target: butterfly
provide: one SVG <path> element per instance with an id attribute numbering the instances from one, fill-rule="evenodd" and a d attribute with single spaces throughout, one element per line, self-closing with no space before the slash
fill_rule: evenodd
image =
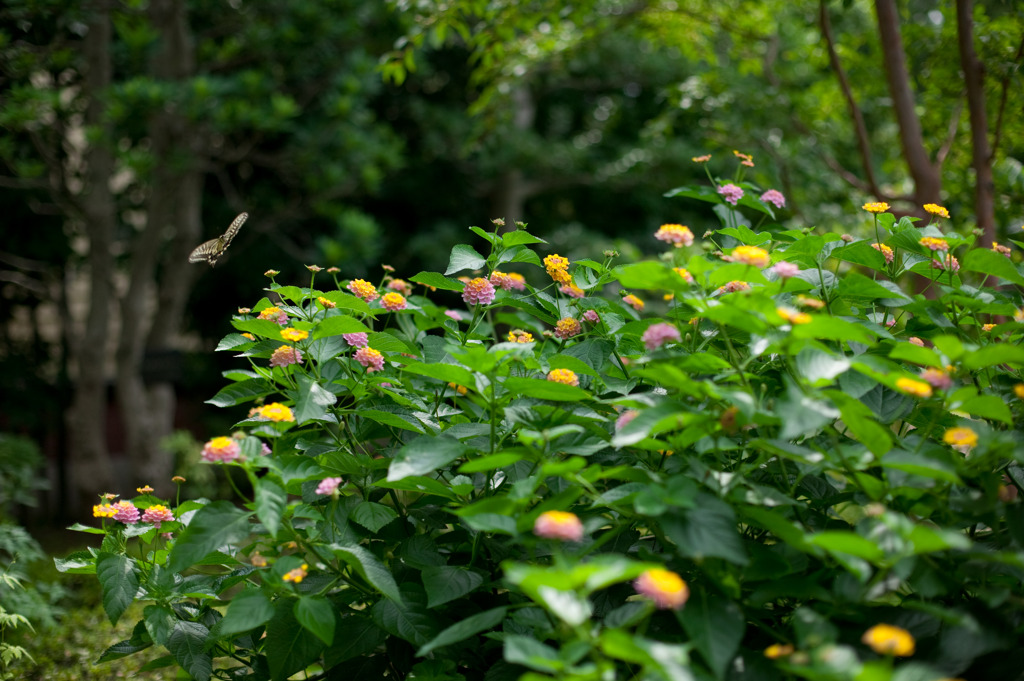
<path id="1" fill-rule="evenodd" d="M 236 217 L 222 236 L 205 242 L 194 249 L 189 256 L 189 263 L 195 263 L 206 261 L 212 267 L 223 254 L 243 224 L 248 219 L 248 214 L 243 212 Z"/>

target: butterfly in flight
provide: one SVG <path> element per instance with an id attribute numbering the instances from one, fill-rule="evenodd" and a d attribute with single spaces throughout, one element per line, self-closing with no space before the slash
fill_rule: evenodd
<path id="1" fill-rule="evenodd" d="M 189 256 L 189 263 L 208 262 L 212 267 L 223 254 L 249 215 L 244 212 L 237 216 L 222 236 L 205 242 L 194 249 Z"/>

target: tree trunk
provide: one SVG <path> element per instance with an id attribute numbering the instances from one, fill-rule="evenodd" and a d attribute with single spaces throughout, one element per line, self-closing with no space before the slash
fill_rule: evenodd
<path id="1" fill-rule="evenodd" d="M 972 162 L 975 173 L 975 209 L 977 225 L 983 232 L 983 245 L 989 245 L 995 241 L 994 182 L 992 168 L 992 156 L 988 139 L 988 125 L 984 89 L 984 68 L 974 49 L 973 26 L 973 0 L 956 0 L 958 43 L 962 68 L 964 75 L 970 120 L 973 158 Z"/>
<path id="2" fill-rule="evenodd" d="M 84 322 L 84 330 L 70 329 L 72 362 L 77 374 L 71 406 L 67 415 L 69 450 L 69 507 L 73 513 L 85 507 L 101 493 L 114 491 L 115 482 L 107 445 L 105 427 L 107 416 L 107 368 L 106 355 L 110 319 L 114 262 L 112 252 L 116 211 L 109 183 L 114 167 L 108 128 L 104 122 L 104 98 L 111 83 L 112 73 L 110 50 L 112 27 L 108 9 L 101 5 L 89 20 L 83 44 L 87 67 L 84 83 L 84 96 L 89 100 L 85 115 L 85 125 L 96 127 L 105 133 L 89 144 L 85 151 L 84 195 L 81 202 L 85 232 L 88 238 L 89 305 Z"/>
<path id="3" fill-rule="evenodd" d="M 536 186 L 526 180 L 521 169 L 513 167 L 507 169 L 498 179 L 496 188 L 492 195 L 491 207 L 493 214 L 489 218 L 503 218 L 506 224 L 505 231 L 515 230 L 515 221 L 523 221 L 525 212 L 524 203 L 536 190 Z M 534 124 L 536 107 L 527 85 L 522 85 L 511 94 L 514 107 L 513 124 L 515 131 L 513 138 L 521 131 L 529 130 Z"/>
<path id="4" fill-rule="evenodd" d="M 171 101 L 150 119 L 149 128 L 154 164 L 145 230 L 138 235 L 133 253 L 130 283 L 122 304 L 123 322 L 118 357 L 118 395 L 137 482 L 158 486 L 167 485 L 173 472 L 173 456 L 160 446 L 164 438 L 172 433 L 176 400 L 174 391 L 176 348 L 190 281 L 187 258 L 190 249 L 198 242 L 201 177 L 196 164 L 193 135 Z M 192 75 L 194 63 L 184 0 L 154 0 L 149 7 L 150 20 L 160 35 L 160 45 L 150 65 L 153 78 L 164 81 L 180 81 Z M 147 359 L 170 366 L 158 367 L 147 386 L 142 372 Z"/>
<path id="5" fill-rule="evenodd" d="M 876 0 L 875 5 L 886 77 L 900 133 L 901 146 L 915 185 L 914 197 L 919 209 L 924 203 L 940 203 L 941 177 L 938 166 L 932 162 L 925 147 L 919 120 L 915 110 L 914 95 L 911 88 L 902 41 L 898 11 L 894 0 Z"/>

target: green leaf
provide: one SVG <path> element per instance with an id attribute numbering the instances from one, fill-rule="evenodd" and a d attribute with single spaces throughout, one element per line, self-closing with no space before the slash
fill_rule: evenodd
<path id="1" fill-rule="evenodd" d="M 325 668 L 331 668 L 344 661 L 363 656 L 372 652 L 384 643 L 386 639 L 386 633 L 374 624 L 368 617 L 362 615 L 343 616 L 337 624 L 334 638 L 335 644 L 324 652 L 324 660 Z"/>
<path id="2" fill-rule="evenodd" d="M 538 243 L 548 243 L 544 240 L 535 236 L 524 230 L 519 230 L 503 233 L 502 238 L 503 244 L 508 248 L 513 246 Z"/>
<path id="3" fill-rule="evenodd" d="M 468 447 L 461 442 L 447 435 L 432 436 L 424 435 L 411 440 L 401 448 L 389 466 L 387 481 L 394 482 L 410 476 L 420 476 L 434 471 L 461 457 L 468 451 Z"/>
<path id="4" fill-rule="evenodd" d="M 475 381 L 472 372 L 461 366 L 443 363 L 433 363 L 427 364 L 416 362 L 409 362 L 402 371 L 437 379 L 446 383 L 450 382 L 467 387 L 474 387 Z"/>
<path id="5" fill-rule="evenodd" d="M 501 468 L 511 465 L 527 456 L 524 452 L 514 451 L 506 451 L 495 454 L 472 459 L 461 465 L 457 470 L 461 473 L 471 473 L 484 472 Z"/>
<path id="6" fill-rule="evenodd" d="M 401 595 L 401 601 L 389 600 L 378 601 L 370 610 L 371 617 L 378 626 L 393 635 L 421 647 L 436 637 L 440 630 L 437 617 L 426 608 L 425 597 L 421 591 L 403 588 Z"/>
<path id="7" fill-rule="evenodd" d="M 675 544 L 677 553 L 682 557 L 698 559 L 709 557 L 719 557 L 739 565 L 746 565 L 749 561 L 737 530 L 736 519 L 732 507 L 717 498 L 705 493 L 699 493 L 695 508 L 687 510 L 681 514 L 661 517 L 661 524 L 666 537 Z"/>
<path id="8" fill-rule="evenodd" d="M 729 227 L 717 230 L 718 233 L 730 236 L 745 245 L 759 246 L 770 241 L 772 237 L 771 233 L 765 232 L 754 232 L 746 226 L 741 224 L 735 227 Z"/>
<path id="9" fill-rule="evenodd" d="M 515 634 L 505 635 L 503 652 L 504 658 L 509 663 L 521 665 L 536 671 L 552 673 L 560 671 L 565 665 L 559 658 L 557 650 L 531 637 Z"/>
<path id="10" fill-rule="evenodd" d="M 445 277 L 440 274 L 432 272 L 419 272 L 408 280 L 427 286 L 442 290 L 457 291 L 462 291 L 464 286 L 462 282 Z"/>
<path id="11" fill-rule="evenodd" d="M 184 621 L 177 621 L 168 641 L 167 648 L 179 665 L 197 681 L 206 681 L 212 676 L 212 657 L 204 650 L 209 632 L 207 628 L 198 622 Z"/>
<path id="12" fill-rule="evenodd" d="M 250 521 L 251 513 L 236 508 L 228 501 L 216 501 L 204 507 L 197 512 L 175 543 L 170 553 L 167 569 L 173 572 L 181 572 L 199 561 L 207 555 L 225 545 L 240 541 L 248 536 L 252 529 Z"/>
<path id="13" fill-rule="evenodd" d="M 839 406 L 841 418 L 847 429 L 847 435 L 851 435 L 866 446 L 875 456 L 882 456 L 891 450 L 893 444 L 890 430 L 878 424 L 871 410 L 859 400 L 837 391 L 828 391 L 828 396 Z"/>
<path id="14" fill-rule="evenodd" d="M 335 403 L 337 399 L 335 395 L 320 386 L 315 378 L 303 373 L 299 373 L 294 376 L 298 386 L 297 390 L 288 391 L 289 396 L 294 402 L 293 414 L 298 424 L 302 424 L 312 420 L 321 420 L 326 416 L 327 408 Z"/>
<path id="15" fill-rule="evenodd" d="M 273 384 L 263 378 L 254 378 L 230 384 L 221 389 L 215 396 L 204 402 L 219 407 L 236 406 L 271 394 L 278 391 Z"/>
<path id="16" fill-rule="evenodd" d="M 645 261 L 637 263 L 621 265 L 612 269 L 613 274 L 625 289 L 682 291 L 690 286 L 665 263 L 654 261 Z"/>
<path id="17" fill-rule="evenodd" d="M 484 581 L 483 575 L 478 572 L 462 567 L 442 565 L 422 569 L 421 577 L 427 596 L 427 607 L 432 608 L 462 597 L 480 586 Z"/>
<path id="18" fill-rule="evenodd" d="M 509 390 L 520 395 L 536 399 L 566 402 L 577 402 L 586 400 L 591 396 L 586 391 L 578 387 L 541 379 L 518 377 L 510 377 L 504 380 L 503 386 Z"/>
<path id="19" fill-rule="evenodd" d="M 465 244 L 458 244 L 452 248 L 448 266 L 444 274 L 449 275 L 465 270 L 478 270 L 483 268 L 486 264 L 486 259 L 470 246 Z"/>
<path id="20" fill-rule="evenodd" d="M 378 503 L 363 501 L 358 504 L 348 517 L 355 522 L 369 530 L 375 533 L 388 524 L 399 517 L 398 513 L 392 508 Z"/>
<path id="21" fill-rule="evenodd" d="M 433 478 L 422 476 L 408 476 L 399 481 L 378 480 L 372 484 L 376 487 L 434 495 L 454 501 L 460 498 L 453 490 L 443 483 Z"/>
<path id="22" fill-rule="evenodd" d="M 232 325 L 240 331 L 251 333 L 259 337 L 268 338 L 274 340 L 281 340 L 280 332 L 282 327 L 274 321 L 267 319 L 252 319 L 244 320 L 232 319 Z"/>
<path id="23" fill-rule="evenodd" d="M 949 461 L 943 461 L 933 457 L 908 451 L 899 450 L 885 455 L 880 462 L 884 468 L 899 470 L 914 475 L 933 480 L 937 480 L 959 485 L 963 484 L 956 472 L 955 467 Z"/>
<path id="24" fill-rule="evenodd" d="M 841 319 L 824 315 L 815 315 L 809 323 L 794 326 L 791 333 L 794 338 L 822 340 L 835 340 L 871 344 L 874 337 L 866 328 L 857 324 Z"/>
<path id="25" fill-rule="evenodd" d="M 681 612 L 679 618 L 696 648 L 718 679 L 724 679 L 731 662 L 736 655 L 745 630 L 745 618 L 741 610 L 734 602 L 720 598 L 702 589 L 696 589 Z"/>
<path id="26" fill-rule="evenodd" d="M 1003 343 L 994 343 L 977 350 L 966 352 L 961 359 L 964 367 L 968 369 L 979 369 L 1004 364 L 1020 366 L 1024 366 L 1024 347 Z"/>
<path id="27" fill-rule="evenodd" d="M 264 593 L 254 588 L 248 588 L 235 596 L 231 601 L 224 616 L 216 626 L 216 632 L 221 635 L 239 634 L 263 625 L 270 620 L 274 613 L 274 606 Z"/>
<path id="28" fill-rule="evenodd" d="M 987 419 L 999 421 L 1009 426 L 1013 424 L 1013 417 L 1009 408 L 1003 399 L 995 395 L 980 395 L 961 402 L 957 408 L 969 414 Z"/>
<path id="29" fill-rule="evenodd" d="M 460 620 L 456 624 L 449 626 L 432 639 L 417 650 L 416 656 L 421 657 L 438 648 L 461 641 L 498 626 L 504 620 L 508 607 L 497 607 Z"/>
<path id="30" fill-rule="evenodd" d="M 120 617 L 134 600 L 139 587 L 139 573 L 134 560 L 123 555 L 106 552 L 100 552 L 96 560 L 96 573 L 103 592 L 103 607 L 112 625 L 116 624 Z"/>
<path id="31" fill-rule="evenodd" d="M 836 291 L 844 298 L 864 298 L 872 300 L 879 299 L 895 299 L 902 303 L 911 302 L 912 299 L 895 287 L 890 288 L 857 272 L 847 272 L 839 279 Z"/>
<path id="32" fill-rule="evenodd" d="M 796 366 L 798 373 L 813 385 L 828 385 L 835 377 L 844 372 L 850 367 L 850 361 L 844 357 L 838 356 L 814 347 L 807 347 L 800 351 L 795 359 Z"/>
<path id="33" fill-rule="evenodd" d="M 815 399 L 801 391 L 797 386 L 789 384 L 786 399 L 777 404 L 775 411 L 783 423 L 779 438 L 784 440 L 791 439 L 804 435 L 810 435 L 824 426 L 832 422 L 840 416 L 840 412 L 827 401 Z"/>
<path id="34" fill-rule="evenodd" d="M 335 631 L 335 607 L 323 596 L 302 595 L 294 605 L 294 614 L 296 619 L 302 627 L 315 635 L 327 645 L 331 645 L 334 639 Z"/>
<path id="35" fill-rule="evenodd" d="M 359 574 L 381 593 L 391 600 L 401 602 L 402 597 L 395 579 L 385 566 L 376 556 L 361 546 L 355 544 L 349 545 L 331 544 L 329 548 L 337 556 L 356 569 Z"/>
<path id="36" fill-rule="evenodd" d="M 541 602 L 546 607 L 547 611 L 570 626 L 578 626 L 590 619 L 593 613 L 592 607 L 587 599 L 574 591 L 557 589 L 543 584 L 536 590 Z"/>
<path id="37" fill-rule="evenodd" d="M 294 613 L 294 598 L 281 598 L 275 605 L 275 613 L 266 626 L 265 649 L 270 674 L 272 681 L 284 681 L 296 673 L 302 670 L 317 659 L 324 647 L 323 642 L 298 622 Z"/>
<path id="38" fill-rule="evenodd" d="M 172 610 L 168 607 L 160 605 L 149 605 L 144 608 L 144 621 L 146 630 L 153 641 L 161 645 L 166 646 L 177 620 Z"/>
<path id="39" fill-rule="evenodd" d="M 967 253 L 961 262 L 961 269 L 966 271 L 977 272 L 998 277 L 1007 281 L 1020 285 L 1024 285 L 1024 277 L 1011 261 L 1003 255 L 988 249 L 980 248 L 974 248 Z"/>
<path id="40" fill-rule="evenodd" d="M 254 496 L 257 517 L 272 537 L 276 537 L 277 532 L 280 527 L 284 509 L 287 503 L 287 494 L 283 488 L 272 480 L 264 477 L 257 480 L 255 485 Z"/>
<path id="41" fill-rule="evenodd" d="M 864 559 L 874 563 L 880 561 L 884 556 L 882 550 L 872 541 L 853 532 L 834 530 L 808 535 L 806 539 L 808 544 L 820 547 L 831 553 L 838 552 Z"/>

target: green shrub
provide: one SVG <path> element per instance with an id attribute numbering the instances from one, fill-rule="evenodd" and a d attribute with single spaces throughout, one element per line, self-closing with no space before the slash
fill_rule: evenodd
<path id="1" fill-rule="evenodd" d="M 220 408 L 253 407 L 231 434 L 207 442 L 203 457 L 254 490 L 240 502 L 191 500 L 173 506 L 146 491 L 122 507 L 97 506 L 102 522 L 103 546 L 59 562 L 64 571 L 97 573 L 111 621 L 137 599 L 149 603 L 132 637 L 102 654 L 107 661 L 159 644 L 168 652 L 157 664 L 178 664 L 197 679 L 230 676 L 214 662 L 231 661 L 231 678 L 284 679 L 305 669 L 309 678 L 510 679 L 874 679 L 1011 678 L 1024 667 L 1021 625 L 1024 514 L 1017 497 L 1022 482 L 1021 409 L 1021 273 L 1013 261 L 935 218 L 923 226 L 870 205 L 870 240 L 748 223 L 746 214 L 775 218 L 777 196 L 736 181 L 674 191 L 671 195 L 712 202 L 724 225 L 695 245 L 689 228 L 665 225 L 656 236 L 667 248 L 658 258 L 631 263 L 537 255 L 544 242 L 520 225 L 512 231 L 471 229 L 487 248 L 456 245 L 446 272 L 385 279 L 382 289 L 314 268 L 308 288 L 271 283 L 267 296 L 239 314 L 219 347 L 247 361 L 211 401 Z"/>

